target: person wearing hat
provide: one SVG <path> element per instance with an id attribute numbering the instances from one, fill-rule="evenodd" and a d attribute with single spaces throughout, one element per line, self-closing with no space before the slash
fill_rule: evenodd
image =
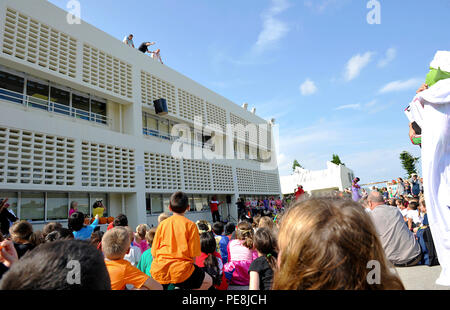
<path id="1" fill-rule="evenodd" d="M 103 217 L 103 215 L 105 211 L 105 207 L 103 205 L 102 200 L 97 200 L 93 205 L 92 210 L 93 208 L 93 216 L 96 217 L 94 216 L 98 215 L 98 217 Z"/>

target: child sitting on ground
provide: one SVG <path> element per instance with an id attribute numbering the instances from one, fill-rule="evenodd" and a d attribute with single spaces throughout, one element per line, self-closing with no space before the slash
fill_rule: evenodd
<path id="1" fill-rule="evenodd" d="M 225 225 L 225 234 L 228 238 L 230 242 L 233 239 L 232 236 L 235 231 L 236 227 L 236 224 L 231 222 L 230 222 Z"/>
<path id="2" fill-rule="evenodd" d="M 228 260 L 228 256 L 227 247 L 229 242 L 229 238 L 228 237 L 223 235 L 224 230 L 224 226 L 222 222 L 217 222 L 213 224 L 212 229 L 214 233 L 217 247 L 217 252 L 221 255 L 222 259 L 222 263 L 225 264 Z"/>
<path id="3" fill-rule="evenodd" d="M 248 222 L 244 221 L 244 222 L 239 223 L 236 232 L 236 238 L 228 243 L 228 262 L 224 265 L 224 270 L 227 274 L 227 279 L 230 280 L 230 284 L 245 286 L 249 286 L 249 276 L 248 271 L 252 261 L 258 257 L 257 253 L 253 248 L 253 230 L 252 225 Z"/>
<path id="4" fill-rule="evenodd" d="M 34 249 L 38 245 L 42 242 L 41 241 L 38 234 L 33 231 L 33 227 L 28 221 L 22 220 L 23 221 L 17 222 L 10 227 L 9 232 L 15 248 L 17 252 L 19 259 L 27 252 Z"/>
<path id="5" fill-rule="evenodd" d="M 422 220 L 423 220 L 420 216 L 418 209 L 418 205 L 419 205 L 417 201 L 411 201 L 408 206 L 407 210 L 408 210 L 406 215 L 408 227 L 412 232 L 414 228 L 418 227 L 422 224 Z"/>
<path id="6" fill-rule="evenodd" d="M 150 227 L 146 224 L 141 224 L 136 227 L 135 239 L 134 244 L 140 248 L 142 254 L 143 253 L 149 248 L 149 247 L 147 242 L 145 238 L 147 232 L 149 231 Z"/>
<path id="7" fill-rule="evenodd" d="M 124 259 L 124 256 L 129 252 L 131 243 L 129 231 L 123 227 L 115 227 L 106 232 L 102 239 L 102 248 L 105 258 L 105 262 L 110 278 L 112 290 L 124 290 L 127 284 L 133 285 L 135 288 L 140 289 L 161 290 L 163 286 L 135 267 L 132 266 L 131 263 Z"/>
<path id="8" fill-rule="evenodd" d="M 276 240 L 271 230 L 265 227 L 261 227 L 256 232 L 254 236 L 254 245 L 258 253 L 258 257 L 251 264 L 249 268 L 250 279 L 249 290 L 270 290 L 272 285 L 273 275 L 277 262 Z"/>
<path id="9" fill-rule="evenodd" d="M 153 241 L 156 232 L 156 228 L 155 227 L 150 229 L 149 230 L 146 234 L 145 238 L 148 245 L 148 249 L 143 253 L 139 262 L 137 266 L 137 268 L 149 276 L 151 276 L 150 270 L 153 259 L 151 252 Z"/>
<path id="10" fill-rule="evenodd" d="M 214 286 L 209 289 L 225 290 L 229 287 L 223 271 L 223 265 L 222 260 L 220 254 L 216 250 L 216 241 L 212 232 L 205 232 L 200 234 L 201 250 L 201 255 L 196 258 L 195 264 L 200 267 L 208 274 L 212 277 Z"/>
<path id="11" fill-rule="evenodd" d="M 175 192 L 170 199 L 169 210 L 174 213 L 171 217 L 161 222 L 158 226 L 153 242 L 151 253 L 153 257 L 153 261 L 151 267 L 151 273 L 152 277 L 166 288 L 171 284 L 182 289 L 195 289 L 208 290 L 212 285 L 212 278 L 199 267 L 194 264 L 195 257 L 200 256 L 201 252 L 199 232 L 195 223 L 185 217 L 185 212 L 189 210 L 189 199 L 187 195 L 181 192 Z"/>
<path id="12" fill-rule="evenodd" d="M 135 246 L 134 239 L 135 235 L 133 231 L 130 227 L 127 226 L 126 228 L 129 234 L 130 240 L 130 248 L 129 252 L 125 255 L 124 259 L 130 262 L 132 266 L 137 266 L 137 265 L 140 260 L 142 254 L 140 249 L 136 244 Z"/>

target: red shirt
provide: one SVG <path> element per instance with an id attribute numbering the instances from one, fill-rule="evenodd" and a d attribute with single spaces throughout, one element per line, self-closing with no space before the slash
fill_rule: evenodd
<path id="1" fill-rule="evenodd" d="M 295 192 L 295 196 L 297 200 L 303 193 L 304 195 L 304 190 L 302 188 L 298 188 L 299 189 Z"/>
<path id="2" fill-rule="evenodd" d="M 218 207 L 219 203 L 218 201 L 211 201 L 210 204 L 211 212 L 218 211 Z"/>

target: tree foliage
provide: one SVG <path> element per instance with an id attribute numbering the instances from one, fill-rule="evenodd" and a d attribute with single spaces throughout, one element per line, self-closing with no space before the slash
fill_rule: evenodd
<path id="1" fill-rule="evenodd" d="M 298 162 L 296 159 L 295 159 L 293 163 L 292 169 L 293 169 L 294 172 L 296 168 L 296 167 L 303 168 Z"/>
<path id="2" fill-rule="evenodd" d="M 341 161 L 338 155 L 337 154 L 333 154 L 332 159 L 332 161 L 331 162 L 337 165 L 344 165 L 344 166 L 346 165 L 342 162 Z"/>
<path id="3" fill-rule="evenodd" d="M 412 173 L 417 173 L 416 164 L 420 158 L 421 157 L 416 157 L 412 156 L 409 152 L 405 151 L 403 151 L 400 155 L 400 159 L 403 167 L 405 170 L 407 174 L 407 177 L 410 177 Z"/>

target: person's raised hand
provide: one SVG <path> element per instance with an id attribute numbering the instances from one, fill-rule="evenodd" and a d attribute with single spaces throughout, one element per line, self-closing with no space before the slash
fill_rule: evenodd
<path id="1" fill-rule="evenodd" d="M 0 260 L 6 267 L 10 268 L 12 264 L 13 264 L 18 261 L 18 255 L 16 250 L 12 241 L 8 240 L 6 240 L 0 243 Z"/>

